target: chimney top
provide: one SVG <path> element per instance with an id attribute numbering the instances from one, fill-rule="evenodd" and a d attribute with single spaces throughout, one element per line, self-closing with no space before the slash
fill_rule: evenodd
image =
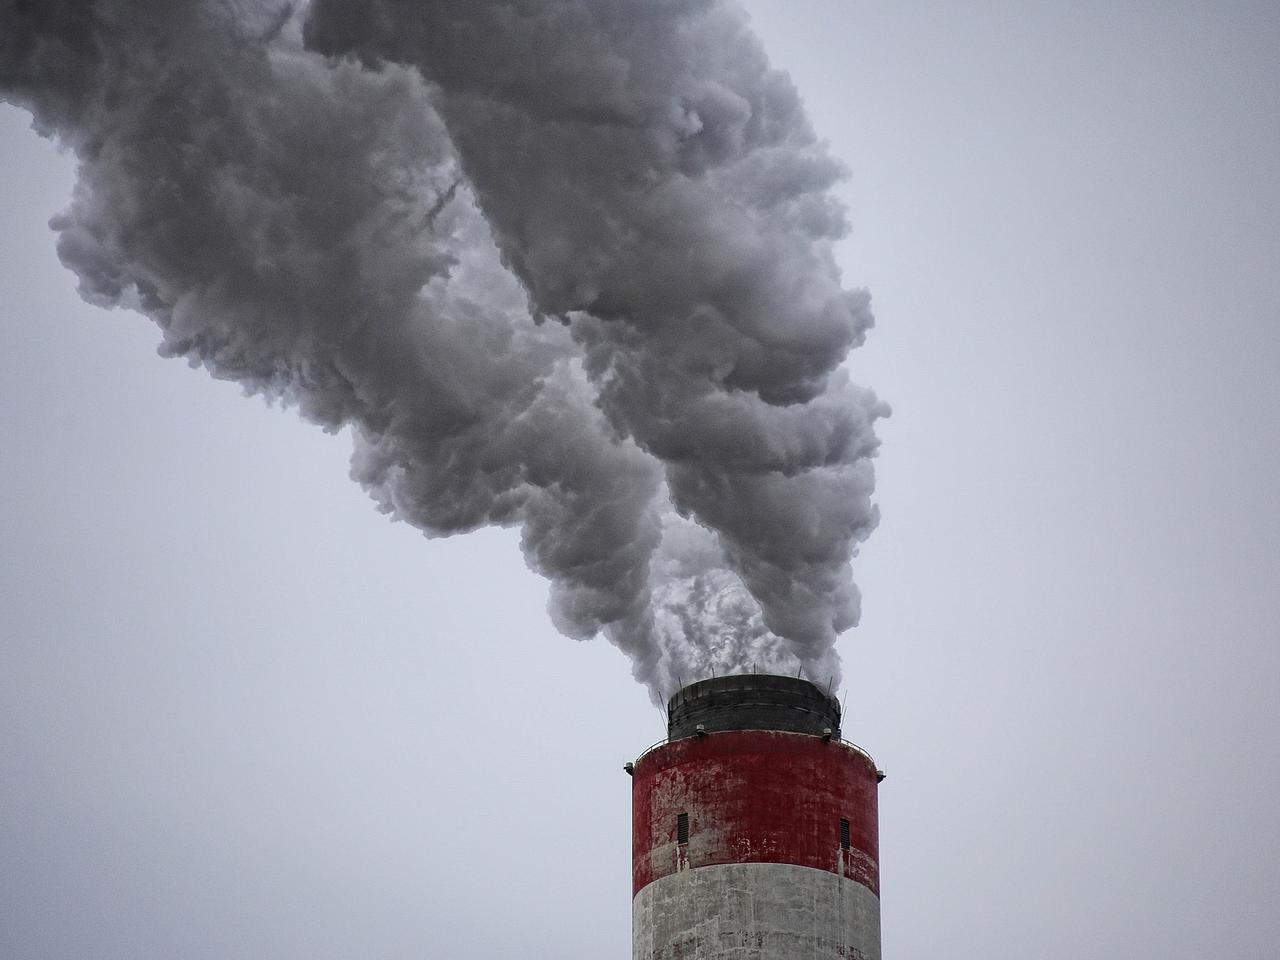
<path id="1" fill-rule="evenodd" d="M 760 674 L 739 674 L 701 680 L 684 687 L 668 701 L 668 737 L 672 740 L 719 731 L 738 730 L 770 730 L 840 737 L 840 702 L 809 681 L 794 677 Z"/>

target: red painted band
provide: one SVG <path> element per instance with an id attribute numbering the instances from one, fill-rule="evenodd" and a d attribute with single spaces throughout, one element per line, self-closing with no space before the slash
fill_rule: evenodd
<path id="1" fill-rule="evenodd" d="M 877 782 L 875 766 L 866 756 L 846 746 L 808 735 L 767 731 L 729 731 L 674 741 L 649 752 L 636 764 L 633 775 L 633 895 L 653 881 L 686 868 L 733 863 L 781 863 L 824 869 L 863 884 L 878 896 Z M 678 815 L 687 814 L 688 843 L 677 843 Z M 842 849 L 840 819 L 849 822 L 849 850 Z"/>

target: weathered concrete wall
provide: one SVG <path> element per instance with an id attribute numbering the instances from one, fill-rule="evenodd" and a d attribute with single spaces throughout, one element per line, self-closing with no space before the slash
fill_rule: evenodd
<path id="1" fill-rule="evenodd" d="M 866 886 L 823 870 L 784 864 L 749 863 L 690 868 L 648 884 L 633 900 L 633 960 L 880 960 L 879 900 Z"/>

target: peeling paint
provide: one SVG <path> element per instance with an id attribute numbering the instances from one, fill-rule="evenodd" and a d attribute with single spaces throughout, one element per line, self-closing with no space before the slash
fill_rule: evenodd
<path id="1" fill-rule="evenodd" d="M 642 757 L 633 773 L 633 892 L 687 864 L 694 867 L 732 863 L 787 863 L 829 871 L 862 884 L 878 895 L 877 784 L 874 764 L 865 755 L 838 743 L 824 743 L 819 737 L 773 731 L 730 731 L 670 742 Z M 687 851 L 676 853 L 676 817 L 681 813 L 689 813 L 690 833 Z M 849 820 L 851 850 L 841 851 L 838 821 Z"/>

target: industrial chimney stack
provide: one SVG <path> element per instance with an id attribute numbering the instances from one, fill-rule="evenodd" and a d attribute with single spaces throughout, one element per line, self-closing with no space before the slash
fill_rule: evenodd
<path id="1" fill-rule="evenodd" d="M 881 960 L 877 836 L 877 785 L 883 777 L 868 754 L 840 738 L 840 703 L 816 686 L 798 678 L 750 674 L 694 682 L 672 697 L 668 706 L 668 739 L 626 767 L 633 778 L 633 960 L 836 960 Z"/>

